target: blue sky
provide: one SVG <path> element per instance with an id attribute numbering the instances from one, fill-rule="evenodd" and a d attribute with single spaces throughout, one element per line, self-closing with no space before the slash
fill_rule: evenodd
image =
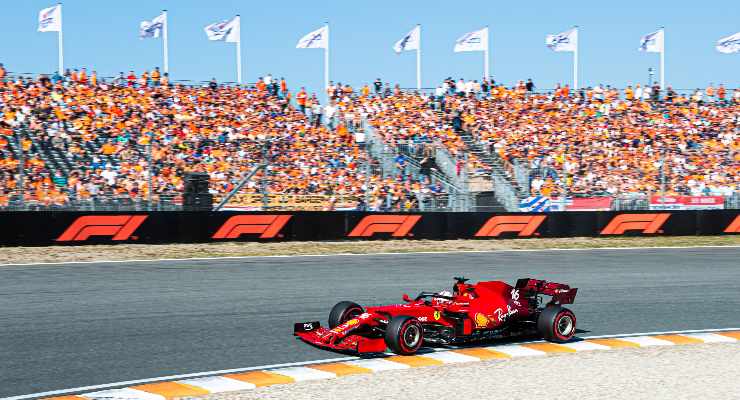
<path id="1" fill-rule="evenodd" d="M 489 25 L 491 33 L 491 72 L 498 82 L 510 83 L 531 77 L 540 89 L 553 87 L 556 82 L 571 83 L 572 60 L 571 53 L 555 53 L 544 47 L 545 34 L 561 32 L 574 25 L 580 25 L 580 85 L 609 84 L 622 87 L 628 84 L 647 81 L 647 67 L 658 68 L 659 54 L 637 52 L 640 36 L 666 26 L 666 83 L 676 88 L 704 87 L 710 83 L 740 87 L 740 54 L 719 54 L 713 47 L 718 38 L 740 31 L 740 4 L 737 0 L 671 1 L 521 1 L 501 2 L 474 0 L 463 2 L 426 0 L 284 1 L 268 2 L 225 0 L 146 0 L 110 1 L 69 0 L 64 3 L 65 66 L 95 68 L 101 76 L 109 76 L 121 71 L 149 69 L 162 63 L 161 42 L 155 39 L 141 40 L 136 37 L 139 21 L 155 17 L 164 7 L 170 11 L 170 72 L 173 79 L 207 80 L 214 77 L 222 81 L 235 80 L 235 44 L 208 41 L 203 31 L 204 25 L 242 14 L 242 53 L 245 81 L 269 73 L 286 78 L 292 87 L 303 85 L 315 90 L 323 83 L 323 50 L 295 50 L 297 39 L 328 20 L 331 24 L 331 79 L 356 86 L 378 78 L 410 87 L 415 85 L 415 53 L 394 54 L 391 45 L 417 23 L 422 24 L 423 86 L 432 87 L 445 77 L 479 79 L 482 74 L 482 53 L 452 53 L 454 40 L 463 33 Z M 57 34 L 36 32 L 38 10 L 56 3 L 42 0 L 4 0 L 0 17 L 0 61 L 12 72 L 53 72 L 56 68 Z"/>

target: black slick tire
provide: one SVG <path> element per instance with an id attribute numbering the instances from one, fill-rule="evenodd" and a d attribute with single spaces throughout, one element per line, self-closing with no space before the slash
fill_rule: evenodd
<path id="1" fill-rule="evenodd" d="M 423 326 L 416 318 L 408 316 L 398 316 L 391 319 L 386 329 L 385 336 L 385 342 L 389 349 L 393 352 L 400 355 L 411 355 L 417 352 L 423 343 Z"/>
<path id="2" fill-rule="evenodd" d="M 537 332 L 543 338 L 548 341 L 558 343 L 563 343 L 572 339 L 576 331 L 576 317 L 572 311 L 558 305 L 549 305 L 540 314 L 537 321 Z"/>
<path id="3" fill-rule="evenodd" d="M 332 329 L 351 319 L 356 317 L 364 313 L 364 309 L 359 305 L 350 301 L 343 301 L 336 304 L 330 311 L 328 322 L 330 328 Z"/>

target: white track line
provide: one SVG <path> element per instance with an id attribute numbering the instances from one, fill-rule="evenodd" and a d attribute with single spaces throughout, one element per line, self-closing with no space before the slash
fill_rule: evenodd
<path id="1" fill-rule="evenodd" d="M 352 364 L 366 368 L 382 370 L 387 368 L 379 368 L 381 364 L 374 361 L 386 361 L 382 359 L 363 359 L 359 357 L 342 357 L 338 358 L 289 363 L 267 365 L 242 368 L 194 373 L 120 382 L 75 388 L 43 392 L 39 393 L 2 398 L 0 400 L 21 400 L 63 395 L 90 391 L 95 390 L 118 388 L 126 386 L 150 383 L 203 377 L 258 370 L 266 370 L 289 367 L 300 367 L 309 365 L 348 361 Z M 682 334 L 697 334 L 740 330 L 739 328 L 732 328 L 671 331 L 605 335 L 583 337 L 579 339 L 624 338 L 649 335 Z M 513 345 L 542 342 L 541 340 L 512 343 Z M 446 351 L 450 348 L 432 348 L 430 352 Z M 506 348 L 507 345 L 500 345 L 499 348 Z M 400 366 L 391 369 L 407 368 Z M 494 349 L 498 346 L 487 346 Z M 367 367 L 364 363 L 368 363 Z"/>
<path id="2" fill-rule="evenodd" d="M 674 249 L 697 249 L 728 248 L 735 249 L 740 248 L 740 245 L 711 245 L 709 246 L 659 246 L 637 247 L 604 247 L 582 248 L 559 248 L 537 249 L 516 249 L 482 250 L 438 251 L 396 252 L 366 253 L 309 254 L 301 255 L 279 255 L 245 256 L 202 257 L 180 258 L 145 259 L 115 260 L 83 261 L 50 262 L 30 263 L 16 263 L 0 264 L 0 267 L 13 266 L 56 265 L 91 264 L 114 263 L 129 263 L 195 261 L 208 261 L 254 259 L 287 258 L 310 257 L 346 257 L 351 256 L 355 257 L 411 255 L 438 254 L 475 254 L 490 253 L 513 252 L 536 252 L 559 251 L 584 251 L 607 250 L 651 250 Z"/>

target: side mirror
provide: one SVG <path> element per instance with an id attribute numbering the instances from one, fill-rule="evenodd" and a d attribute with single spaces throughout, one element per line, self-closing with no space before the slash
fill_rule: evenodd
<path id="1" fill-rule="evenodd" d="M 409 296 L 409 295 L 404 293 L 402 297 L 402 300 L 406 302 L 410 302 L 413 301 Z"/>

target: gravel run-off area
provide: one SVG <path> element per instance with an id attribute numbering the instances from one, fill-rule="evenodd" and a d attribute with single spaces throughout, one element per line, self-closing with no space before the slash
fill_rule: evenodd
<path id="1" fill-rule="evenodd" d="M 415 252 L 485 251 L 508 250 L 563 249 L 594 248 L 702 246 L 740 246 L 740 235 L 726 236 L 696 236 L 674 237 L 550 238 L 482 240 L 383 240 L 361 241 L 307 242 L 242 242 L 183 244 L 165 244 L 157 245 L 135 244 L 33 247 L 0 247 L 0 264 L 25 263 L 49 263 L 85 261 L 162 259 L 181 259 L 185 258 L 292 255 L 321 254 L 368 254 L 388 252 L 408 253 Z"/>
<path id="2" fill-rule="evenodd" d="M 593 399 L 606 400 L 671 399 L 740 399 L 740 344 L 730 343 L 624 349 L 613 351 L 595 351 L 460 364 L 380 372 L 372 375 L 354 375 L 319 381 L 310 381 L 266 387 L 251 390 L 198 397 L 198 399 L 222 400 L 273 399 L 287 400 L 324 399 L 396 399 L 433 400 L 459 398 L 488 399 Z"/>

